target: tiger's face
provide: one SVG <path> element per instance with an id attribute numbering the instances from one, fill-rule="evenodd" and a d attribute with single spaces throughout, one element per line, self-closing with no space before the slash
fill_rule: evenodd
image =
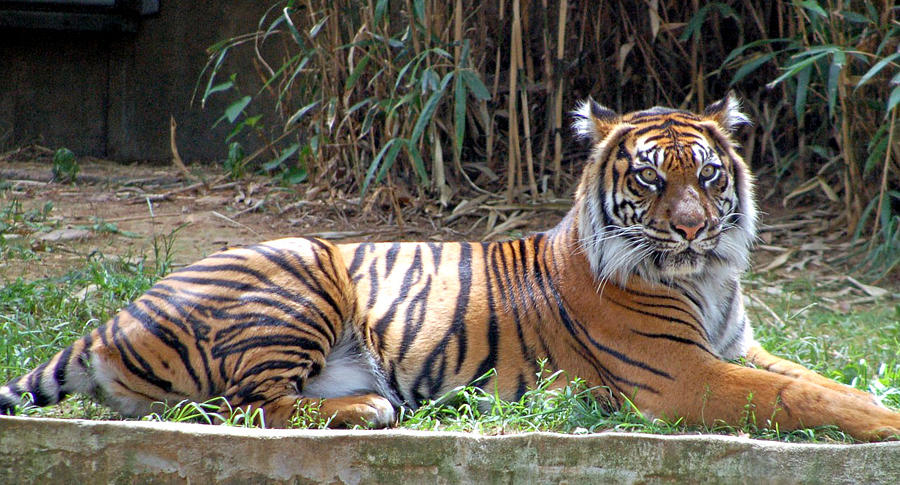
<path id="1" fill-rule="evenodd" d="M 585 103 L 576 112 L 575 130 L 592 141 L 592 152 L 575 200 L 582 201 L 579 235 L 595 274 L 601 280 L 615 277 L 622 282 L 634 273 L 652 281 L 666 281 L 699 277 L 718 268 L 744 269 L 755 230 L 755 207 L 752 199 L 750 174 L 730 138 L 734 128 L 749 121 L 738 109 L 738 102 L 731 96 L 714 104 L 701 115 L 663 108 L 654 108 L 621 116 L 593 102 Z"/>

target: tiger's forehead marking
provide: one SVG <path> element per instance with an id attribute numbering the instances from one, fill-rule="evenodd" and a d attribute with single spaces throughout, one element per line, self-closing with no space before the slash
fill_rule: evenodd
<path id="1" fill-rule="evenodd" d="M 685 137 L 684 132 L 666 133 L 667 129 L 662 133 L 656 133 L 634 140 L 637 165 L 651 165 L 656 168 L 666 171 L 683 169 L 688 170 L 697 169 L 712 157 L 713 151 L 704 137 Z"/>

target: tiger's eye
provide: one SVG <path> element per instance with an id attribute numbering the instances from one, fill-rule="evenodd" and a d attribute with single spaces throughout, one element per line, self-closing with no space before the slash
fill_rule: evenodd
<path id="1" fill-rule="evenodd" d="M 648 167 L 642 169 L 639 173 L 639 177 L 645 184 L 650 185 L 655 185 L 658 179 L 658 174 L 655 169 Z"/>
<path id="2" fill-rule="evenodd" d="M 700 174 L 701 178 L 705 180 L 709 180 L 713 178 L 717 175 L 719 169 L 716 165 L 708 164 L 701 168 Z"/>

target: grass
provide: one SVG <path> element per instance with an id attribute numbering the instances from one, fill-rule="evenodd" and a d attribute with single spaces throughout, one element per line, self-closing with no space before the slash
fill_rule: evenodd
<path id="1" fill-rule="evenodd" d="M 747 290 L 755 296 L 748 307 L 759 340 L 773 353 L 800 362 L 835 380 L 874 393 L 890 406 L 900 409 L 900 301 L 887 297 L 858 305 L 845 314 L 835 302 L 838 283 L 803 278 L 775 283 L 764 275 L 752 274 L 746 278 Z M 765 428 L 765 419 L 749 413 L 741 426 L 686 427 L 682 422 L 648 418 L 630 403 L 615 411 L 606 410 L 594 396 L 605 390 L 589 388 L 577 378 L 560 387 L 564 374 L 542 372 L 537 386 L 515 402 L 500 401 L 489 387 L 466 386 L 413 410 L 401 410 L 399 426 L 412 429 L 462 431 L 496 435 L 532 431 L 549 431 L 578 434 L 609 430 L 662 434 L 736 434 L 771 440 L 814 442 L 853 442 L 852 438 L 831 427 L 787 432 Z M 154 281 L 170 270 L 168 264 L 174 233 L 156 239 L 154 246 L 156 264 L 148 264 L 144 258 L 110 259 L 97 255 L 87 258 L 80 266 L 59 277 L 30 281 L 20 278 L 4 282 L 0 292 L 0 382 L 28 371 L 108 318 L 147 289 Z M 162 407 L 144 420 L 215 423 L 236 426 L 266 426 L 259 410 L 230 410 L 220 397 L 204 403 L 184 402 Z M 22 407 L 22 415 L 122 420 L 116 413 L 85 398 L 75 397 L 49 408 Z M 296 427 L 327 428 L 328 421 L 319 417 L 314 409 L 298 409 Z M 17 257 L 17 253 L 6 253 L 4 258 Z M 40 253 L 26 256 L 40 259 Z"/>

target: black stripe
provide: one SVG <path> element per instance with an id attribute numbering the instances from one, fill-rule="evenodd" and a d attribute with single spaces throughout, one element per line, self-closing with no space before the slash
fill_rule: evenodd
<path id="1" fill-rule="evenodd" d="M 44 362 L 30 373 L 27 383 L 27 388 L 32 394 L 35 406 L 45 406 L 54 403 L 55 395 L 47 394 L 40 384 L 43 374 L 48 366 L 48 362 Z"/>
<path id="2" fill-rule="evenodd" d="M 496 312 L 497 311 L 495 298 L 493 292 L 493 283 L 489 269 L 493 263 L 489 261 L 492 243 L 482 243 L 483 253 L 484 276 L 487 290 L 487 303 L 489 312 L 487 324 L 487 333 L 488 353 L 479 365 L 473 376 L 471 376 L 470 381 L 477 379 L 496 367 L 499 336 L 498 322 Z"/>
<path id="3" fill-rule="evenodd" d="M 157 321 L 157 319 L 166 320 L 170 322 L 175 322 L 177 321 L 153 303 L 145 300 L 140 300 L 123 311 L 142 324 L 144 329 L 178 354 L 183 366 L 193 381 L 198 391 L 203 389 L 202 384 L 191 362 L 189 351 L 182 341 L 183 339 Z M 138 307 L 138 303 L 143 303 L 154 315 L 153 317 Z M 186 333 L 186 328 L 182 330 Z"/>
<path id="4" fill-rule="evenodd" d="M 314 287 L 311 282 L 316 280 L 304 259 L 294 252 L 290 252 L 278 251 L 274 254 L 267 252 L 263 252 L 262 247 L 273 252 L 273 248 L 261 246 L 258 252 L 264 256 L 268 260 L 290 274 L 307 289 L 326 302 L 339 317 L 341 320 L 345 320 L 344 308 L 336 301 L 332 295 L 328 292 L 319 284 Z M 320 272 L 328 276 L 328 274 L 319 257 L 319 252 L 313 251 L 312 255 L 315 259 Z M 285 261 L 285 257 L 290 257 L 307 273 L 306 277 Z M 339 283 L 332 278 L 333 285 L 339 288 Z M 314 243 L 320 243 L 320 241 L 314 240 L 308 240 Z M 328 248 L 323 246 L 323 249 L 331 255 L 327 250 Z M 309 305 L 314 308 L 318 305 Z M 333 269 L 333 264 L 328 266 Z"/>
<path id="5" fill-rule="evenodd" d="M 693 340 L 669 334 L 661 333 L 648 333 L 633 329 L 631 329 L 631 332 L 644 337 L 655 339 L 663 339 L 684 344 L 693 345 L 710 354 L 711 355 L 715 356 L 715 354 L 702 344 Z"/>
<path id="6" fill-rule="evenodd" d="M 127 337 L 122 331 L 119 324 L 119 316 L 117 315 L 109 329 L 112 336 L 112 343 L 119 352 L 121 361 L 128 371 L 134 375 L 150 384 L 159 388 L 168 393 L 172 391 L 172 384 L 167 380 L 161 378 L 155 374 L 151 366 L 140 353 L 136 351 Z"/>
<path id="7" fill-rule="evenodd" d="M 599 343 L 585 330 L 584 325 L 571 317 L 566 309 L 566 305 L 554 287 L 554 295 L 557 299 L 560 316 L 565 327 L 574 338 L 583 346 L 587 345 L 579 336 L 579 334 L 586 338 L 591 347 L 596 350 L 609 355 L 626 364 L 645 370 L 658 376 L 673 380 L 672 376 L 664 371 L 653 367 L 643 362 L 633 359 L 622 353 Z"/>
<path id="8" fill-rule="evenodd" d="M 683 121 L 672 118 L 667 118 L 661 123 L 655 124 L 636 129 L 633 136 L 638 137 L 655 130 L 662 130 L 671 129 L 672 127 L 691 128 L 697 129 L 696 123 Z"/>
<path id="9" fill-rule="evenodd" d="M 67 367 L 73 351 L 74 344 L 65 348 L 61 353 L 60 357 L 54 370 L 54 378 L 60 388 L 56 400 L 57 402 L 63 398 L 66 394 L 63 389 L 67 382 Z"/>
<path id="10" fill-rule="evenodd" d="M 380 280 L 377 267 L 378 263 L 378 259 L 376 258 L 370 262 L 368 274 L 368 281 L 370 286 L 366 309 L 371 310 L 376 303 L 379 292 L 379 284 Z"/>
<path id="11" fill-rule="evenodd" d="M 354 253 L 354 257 L 348 269 L 348 273 L 352 276 L 356 274 L 360 267 L 365 257 L 366 253 L 374 248 L 374 243 L 362 243 L 355 249 Z"/>
<path id="12" fill-rule="evenodd" d="M 440 270 L 440 266 L 442 255 L 443 248 L 443 244 L 440 244 L 432 242 L 428 242 L 427 245 L 431 251 L 434 264 L 434 269 L 436 272 Z"/>
<path id="13" fill-rule="evenodd" d="M 406 301 L 413 286 L 420 282 L 423 274 L 421 251 L 421 247 L 417 247 L 412 261 L 404 274 L 399 290 L 399 294 L 391 303 L 386 313 L 379 319 L 378 319 L 373 327 L 373 331 L 382 339 L 388 327 L 393 323 L 400 304 Z M 383 351 L 383 339 L 379 342 L 379 349 Z"/>
<path id="14" fill-rule="evenodd" d="M 403 325 L 403 334 L 401 344 L 396 358 L 397 362 L 402 361 L 425 323 L 428 298 L 430 293 L 432 278 L 430 274 L 427 278 L 424 288 L 412 298 L 407 308 Z"/>
<path id="15" fill-rule="evenodd" d="M 668 322 L 677 323 L 688 327 L 700 334 L 705 334 L 699 328 L 690 322 L 677 318 L 642 310 L 635 308 L 610 298 L 608 301 L 620 307 L 633 312 L 659 319 Z"/>
<path id="16" fill-rule="evenodd" d="M 299 367 L 303 367 L 303 363 L 292 360 L 274 359 L 268 359 L 253 366 L 247 369 L 241 374 L 240 379 L 247 379 L 269 370 L 290 370 Z"/>
<path id="17" fill-rule="evenodd" d="M 261 335 L 247 337 L 231 344 L 217 343 L 211 348 L 211 355 L 215 358 L 224 360 L 227 357 L 236 354 L 242 354 L 248 350 L 253 349 L 262 349 L 266 347 L 277 347 L 300 348 L 306 350 L 312 350 L 324 354 L 324 350 L 319 343 L 303 337 L 280 334 L 278 335 Z"/>
<path id="18" fill-rule="evenodd" d="M 398 253 L 400 248 L 400 244 L 395 242 L 396 243 L 392 243 L 385 255 L 385 259 L 386 269 L 385 276 L 389 275 L 393 268 L 395 264 Z"/>

